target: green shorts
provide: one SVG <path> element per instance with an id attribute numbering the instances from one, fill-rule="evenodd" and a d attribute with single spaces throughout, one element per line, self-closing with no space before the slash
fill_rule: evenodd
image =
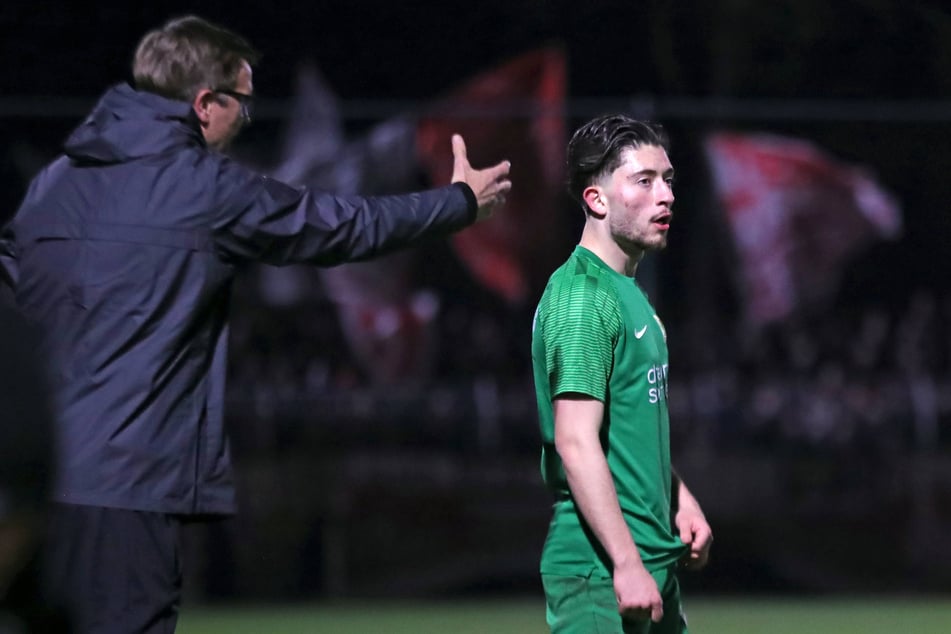
<path id="1" fill-rule="evenodd" d="M 652 572 L 663 599 L 664 616 L 660 622 L 625 620 L 619 613 L 612 578 L 565 576 L 541 574 L 547 602 L 546 618 L 552 634 L 689 634 L 682 607 L 679 587 L 673 567 Z"/>

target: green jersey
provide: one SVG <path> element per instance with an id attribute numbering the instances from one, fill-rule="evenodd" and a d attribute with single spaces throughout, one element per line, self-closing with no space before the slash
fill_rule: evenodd
<path id="1" fill-rule="evenodd" d="M 577 509 L 568 487 L 563 467 L 555 448 L 552 398 L 575 392 L 604 402 L 605 416 L 601 429 L 601 440 L 622 511 L 646 567 L 653 572 L 678 560 L 688 549 L 671 530 L 671 474 L 667 390 L 668 356 L 664 327 L 636 281 L 613 270 L 590 251 L 578 245 L 567 262 L 553 273 L 536 310 L 533 326 L 532 354 L 542 439 L 542 476 L 557 498 L 541 562 L 541 573 L 563 575 L 610 575 L 612 564 Z"/>

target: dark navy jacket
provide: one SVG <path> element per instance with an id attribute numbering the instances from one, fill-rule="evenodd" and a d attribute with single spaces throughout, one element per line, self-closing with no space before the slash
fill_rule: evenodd
<path id="1" fill-rule="evenodd" d="M 60 424 L 57 502 L 183 514 L 232 513 L 235 505 L 228 441 L 223 424 L 229 301 L 235 266 L 243 261 L 329 265 L 373 256 L 404 246 L 422 236 L 444 235 L 474 221 L 477 203 L 471 189 L 461 184 L 404 196 L 346 199 L 310 189 L 298 189 L 254 173 L 206 147 L 191 106 L 120 85 L 107 92 L 87 120 L 67 139 L 66 153 L 35 177 L 17 214 L 0 236 L 0 277 L 14 288 L 18 306 L 47 333 L 46 353 L 51 362 Z"/>

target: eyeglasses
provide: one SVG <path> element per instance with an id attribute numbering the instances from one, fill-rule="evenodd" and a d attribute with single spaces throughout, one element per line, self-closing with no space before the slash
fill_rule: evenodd
<path id="1" fill-rule="evenodd" d="M 229 89 L 217 88 L 212 90 L 212 92 L 226 95 L 231 97 L 238 101 L 241 109 L 241 115 L 245 123 L 250 123 L 252 118 L 253 104 L 254 99 L 253 95 L 246 94 Z"/>

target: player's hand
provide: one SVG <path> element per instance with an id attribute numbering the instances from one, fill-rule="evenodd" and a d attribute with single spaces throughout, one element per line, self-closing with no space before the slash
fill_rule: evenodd
<path id="1" fill-rule="evenodd" d="M 678 510 L 674 521 L 679 533 L 681 541 L 690 546 L 690 551 L 682 558 L 681 563 L 687 569 L 696 570 L 704 567 L 709 559 L 709 551 L 713 540 L 712 531 L 699 507 L 691 503 L 685 503 Z"/>
<path id="2" fill-rule="evenodd" d="M 477 220 L 481 220 L 490 216 L 493 209 L 504 203 L 506 194 L 511 188 L 511 182 L 508 178 L 510 167 L 510 162 L 505 160 L 492 167 L 480 170 L 474 169 L 468 161 L 465 143 L 460 135 L 456 134 L 452 136 L 452 147 L 454 159 L 453 172 L 451 182 L 462 182 L 467 184 L 475 194 L 478 204 Z"/>
<path id="3" fill-rule="evenodd" d="M 660 622 L 663 616 L 663 602 L 655 580 L 639 561 L 636 565 L 625 567 L 615 567 L 613 577 L 614 587 L 619 611 L 623 618 L 632 620 Z"/>

